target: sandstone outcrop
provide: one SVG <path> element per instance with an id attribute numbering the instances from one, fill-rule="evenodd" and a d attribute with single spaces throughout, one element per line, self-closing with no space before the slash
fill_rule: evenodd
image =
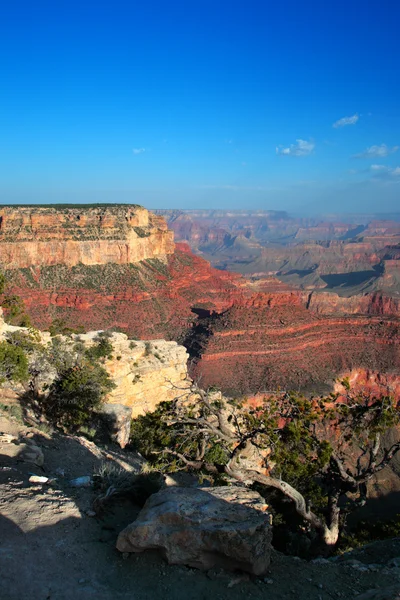
<path id="1" fill-rule="evenodd" d="M 115 389 L 108 395 L 107 402 L 114 404 L 122 404 L 130 408 L 132 417 L 153 411 L 159 403 L 172 400 L 183 393 L 190 387 L 187 370 L 188 353 L 184 347 L 179 345 L 175 341 L 153 340 L 144 342 L 129 340 L 125 334 L 114 333 L 110 340 L 114 348 L 112 360 L 106 360 L 105 367 L 116 385 Z M 85 335 L 79 337 L 85 340 Z"/>
<path id="2" fill-rule="evenodd" d="M 80 264 L 87 265 L 96 265 L 108 263 L 127 264 L 157 257 L 163 257 L 174 252 L 173 233 L 168 230 L 164 220 L 139 206 L 131 205 L 115 205 L 115 206 L 71 208 L 65 207 L 60 210 L 53 207 L 7 207 L 0 209 L 0 264 L 5 268 L 17 269 L 35 266 L 47 266 L 63 264 L 72 267 Z"/>
<path id="3" fill-rule="evenodd" d="M 187 364 L 189 356 L 185 347 L 179 345 L 174 341 L 167 341 L 160 339 L 144 341 L 130 340 L 126 334 L 113 332 L 108 338 L 113 347 L 112 355 L 103 364 L 116 386 L 105 399 L 113 407 L 105 405 L 104 410 L 107 414 L 103 417 L 109 424 L 112 435 L 121 446 L 126 445 L 129 435 L 130 419 L 148 411 L 153 411 L 160 402 L 169 401 L 184 394 L 186 389 L 190 387 L 191 382 L 188 376 Z M 77 342 L 88 348 L 93 345 L 101 332 L 93 331 L 85 334 L 73 335 L 69 337 L 61 336 L 66 347 L 72 350 Z M 5 323 L 0 309 L 0 341 L 10 333 L 17 331 L 28 332 L 26 328 L 11 326 Z M 50 384 L 56 373 L 49 370 L 40 380 L 41 386 Z M 49 332 L 38 332 L 41 343 L 45 345 L 52 343 Z"/>
<path id="4" fill-rule="evenodd" d="M 187 365 L 188 355 L 186 349 L 175 342 L 162 340 L 137 341 L 129 340 L 125 334 L 119 333 L 114 333 L 108 338 L 113 347 L 113 352 L 110 358 L 106 359 L 104 366 L 116 386 L 108 395 L 106 400 L 108 404 L 122 405 L 130 409 L 132 418 L 144 413 L 153 411 L 159 403 L 172 400 L 177 396 L 184 394 L 185 389 L 190 388 L 190 381 L 187 371 Z M 90 332 L 82 335 L 72 337 L 72 343 L 78 341 L 89 347 L 96 341 L 99 332 Z M 126 424 L 125 418 L 122 417 L 121 424 L 122 430 L 119 434 L 122 440 L 126 439 L 124 432 Z"/>
<path id="5" fill-rule="evenodd" d="M 265 575 L 270 562 L 272 529 L 264 501 L 258 493 L 244 488 L 232 487 L 223 487 L 196 489 L 191 488 L 169 487 L 151 496 L 135 521 L 119 534 L 117 542 L 117 549 L 122 552 L 142 552 L 146 550 L 157 549 L 163 553 L 169 564 L 182 564 L 205 570 L 215 567 L 220 567 L 231 570 L 238 569 L 257 575 Z"/>

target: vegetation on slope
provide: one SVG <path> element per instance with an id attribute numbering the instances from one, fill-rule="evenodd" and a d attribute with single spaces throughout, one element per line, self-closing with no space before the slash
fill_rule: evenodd
<path id="1" fill-rule="evenodd" d="M 192 390 L 194 399 L 191 403 L 177 401 L 161 406 L 153 413 L 139 418 L 132 423 L 132 442 L 156 466 L 164 471 L 185 469 L 198 471 L 212 480 L 225 478 L 258 488 L 272 501 L 286 499 L 296 510 L 303 533 L 312 537 L 329 552 L 335 548 L 344 529 L 347 515 L 366 502 L 366 486 L 373 476 L 389 464 L 400 449 L 400 442 L 386 448 L 382 444 L 383 433 L 399 422 L 399 409 L 391 398 L 378 399 L 354 395 L 349 392 L 345 402 L 337 396 L 310 400 L 294 393 L 268 398 L 261 406 L 251 409 L 217 395 L 196 388 Z"/>

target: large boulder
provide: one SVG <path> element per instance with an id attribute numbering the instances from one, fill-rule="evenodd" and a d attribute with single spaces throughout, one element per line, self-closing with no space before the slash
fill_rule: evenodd
<path id="1" fill-rule="evenodd" d="M 231 570 L 238 569 L 257 575 L 266 574 L 270 561 L 272 529 L 270 522 L 270 515 L 266 512 L 267 506 L 261 496 L 256 492 L 240 487 L 191 488 L 171 487 L 162 490 L 149 498 L 136 520 L 119 534 L 116 548 L 122 552 L 141 552 L 151 549 L 160 549 L 170 564 L 183 564 L 201 569 L 220 567 Z"/>

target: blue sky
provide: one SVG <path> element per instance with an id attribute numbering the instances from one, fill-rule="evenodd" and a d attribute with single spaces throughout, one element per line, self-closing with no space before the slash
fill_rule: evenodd
<path id="1" fill-rule="evenodd" d="M 255 0 L 85 1 L 8 0 L 0 7 L 0 202 L 137 202 L 149 207 L 286 209 L 290 211 L 400 211 L 400 38 L 398 31 L 400 4 L 392 0 L 279 1 Z"/>

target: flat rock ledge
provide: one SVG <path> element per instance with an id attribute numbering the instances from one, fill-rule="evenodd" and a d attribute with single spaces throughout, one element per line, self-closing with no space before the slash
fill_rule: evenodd
<path id="1" fill-rule="evenodd" d="M 240 487 L 195 488 L 171 487 L 162 490 L 149 498 L 136 520 L 119 534 L 116 548 L 123 553 L 133 552 L 137 553 L 156 549 L 162 552 L 169 564 L 181 564 L 206 570 L 216 567 L 230 570 L 239 569 L 255 575 L 265 575 L 270 562 L 272 530 L 270 519 L 264 499 L 256 492 Z"/>

